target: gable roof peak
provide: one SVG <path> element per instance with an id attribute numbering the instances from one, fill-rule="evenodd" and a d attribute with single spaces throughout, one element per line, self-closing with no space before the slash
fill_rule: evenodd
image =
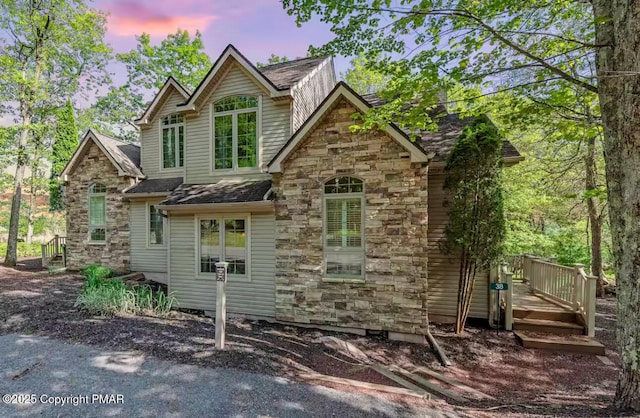
<path id="1" fill-rule="evenodd" d="M 140 149 L 139 145 L 127 142 L 105 135 L 99 133 L 91 129 L 88 129 L 75 152 L 61 173 L 60 177 L 65 180 L 75 169 L 88 149 L 91 143 L 95 143 L 101 151 L 105 154 L 112 164 L 118 170 L 118 175 L 139 178 L 145 177 L 141 170 L 140 163 Z"/>

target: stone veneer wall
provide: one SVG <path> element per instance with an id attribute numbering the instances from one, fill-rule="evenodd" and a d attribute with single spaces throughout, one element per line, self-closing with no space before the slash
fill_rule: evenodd
<path id="1" fill-rule="evenodd" d="M 128 272 L 130 267 L 129 232 L 129 202 L 123 199 L 121 191 L 134 183 L 134 178 L 119 176 L 115 167 L 95 143 L 92 143 L 81 161 L 70 175 L 65 191 L 67 218 L 67 267 L 71 270 L 76 270 L 94 263 L 100 263 L 118 272 Z M 106 238 L 105 244 L 90 244 L 88 233 L 88 187 L 95 182 L 99 182 L 105 184 L 107 188 L 107 201 L 106 205 L 107 215 Z"/>
<path id="2" fill-rule="evenodd" d="M 350 132 L 351 116 L 356 110 L 348 101 L 342 99 L 282 165 L 282 173 L 273 177 L 276 213 L 276 318 L 285 321 L 421 334 L 427 331 L 427 166 L 411 162 L 408 152 L 381 130 L 358 135 Z M 365 184 L 365 224 L 366 258 L 365 281 L 360 283 L 344 282 L 336 283 L 323 281 L 322 200 L 324 182 L 337 175 L 358 176 Z"/>

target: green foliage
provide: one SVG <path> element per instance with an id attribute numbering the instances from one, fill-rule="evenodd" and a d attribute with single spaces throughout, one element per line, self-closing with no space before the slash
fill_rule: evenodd
<path id="1" fill-rule="evenodd" d="M 82 272 L 87 280 L 81 293 L 76 300 L 75 306 L 81 308 L 94 315 L 143 314 L 166 315 L 176 303 L 175 299 L 172 295 L 167 296 L 161 291 L 154 291 L 149 285 L 138 285 L 128 286 L 120 279 L 109 279 L 113 274 L 111 270 L 98 264 L 87 266 Z"/>
<path id="2" fill-rule="evenodd" d="M 81 272 L 87 279 L 90 283 L 93 281 L 98 281 L 105 278 L 112 277 L 113 273 L 110 269 L 106 267 L 99 264 L 92 264 L 82 269 Z"/>
<path id="3" fill-rule="evenodd" d="M 495 125 L 485 115 L 475 117 L 473 122 L 463 130 L 447 159 L 445 170 L 445 187 L 452 195 L 452 201 L 449 211 L 449 222 L 445 231 L 446 247 L 449 251 L 466 253 L 470 260 L 481 269 L 487 268 L 502 256 L 505 231 L 503 208 L 503 197 L 501 171 L 502 167 L 502 140 Z"/>
<path id="4" fill-rule="evenodd" d="M 379 59 L 373 60 L 367 59 L 363 54 L 350 61 L 351 68 L 339 76 L 353 89 L 360 94 L 376 93 L 385 89 L 390 80 L 390 77 L 375 70 L 375 63 Z"/>
<path id="5" fill-rule="evenodd" d="M 501 177 L 502 161 L 502 140 L 497 129 L 487 116 L 482 115 L 475 118 L 471 124 L 463 129 L 446 161 L 444 187 L 452 195 L 448 213 L 449 219 L 444 235 L 444 250 L 460 256 L 460 270 L 456 324 L 455 333 L 462 333 L 469 311 L 476 273 L 489 268 L 502 257 L 505 228 Z"/>
<path id="6" fill-rule="evenodd" d="M 33 243 L 29 244 L 25 242 L 18 242 L 17 247 L 17 254 L 19 258 L 28 257 L 37 257 L 41 256 L 41 243 Z M 0 243 L 0 254 L 6 253 L 7 243 Z"/>
<path id="7" fill-rule="evenodd" d="M 188 89 L 194 89 L 207 73 L 211 66 L 211 60 L 205 52 L 201 33 L 197 31 L 193 39 L 187 30 L 178 30 L 175 34 L 170 34 L 158 45 L 153 45 L 149 35 L 145 33 L 136 37 L 138 44 L 134 50 L 116 55 L 117 61 L 126 65 L 127 79 L 126 84 L 119 86 L 112 85 L 106 95 L 99 97 L 96 103 L 79 117 L 81 126 L 114 135 L 129 141 L 137 141 L 137 129 L 131 122 L 141 115 L 148 103 L 150 91 L 158 91 L 171 75 Z"/>
<path id="8" fill-rule="evenodd" d="M 258 62 L 256 63 L 256 67 L 260 68 L 269 65 L 281 63 L 286 62 L 291 60 L 285 56 L 278 56 L 272 53 L 270 57 L 268 59 L 267 63 Z"/>
<path id="9" fill-rule="evenodd" d="M 577 263 L 583 264 L 589 268 L 590 262 L 590 251 L 583 233 L 574 229 L 567 228 L 552 237 L 554 244 L 553 251 L 556 262 L 563 265 L 572 266 Z"/>
<path id="10" fill-rule="evenodd" d="M 52 151 L 50 159 L 51 163 L 51 176 L 49 184 L 49 202 L 51 211 L 58 211 L 64 209 L 64 205 L 62 193 L 63 187 L 62 181 L 58 178 L 65 166 L 71 158 L 78 146 L 78 130 L 75 122 L 73 106 L 69 100 L 65 106 L 59 110 L 57 120 L 55 132 L 55 138 L 52 147 Z"/>

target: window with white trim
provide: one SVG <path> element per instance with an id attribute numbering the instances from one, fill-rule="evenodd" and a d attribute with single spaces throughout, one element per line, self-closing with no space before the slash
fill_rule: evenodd
<path id="1" fill-rule="evenodd" d="M 229 263 L 228 272 L 229 276 L 244 277 L 248 277 L 248 218 L 210 218 L 208 219 L 200 219 L 199 224 L 199 272 L 205 274 L 210 273 L 215 274 L 215 262 L 225 261 Z"/>
<path id="2" fill-rule="evenodd" d="M 184 117 L 180 114 L 173 114 L 163 118 L 161 121 L 162 133 L 162 166 L 164 169 L 179 168 L 184 166 Z"/>
<path id="3" fill-rule="evenodd" d="M 89 211 L 89 238 L 90 242 L 106 242 L 106 199 L 107 189 L 105 185 L 100 183 L 94 183 L 89 188 L 88 213 Z"/>
<path id="4" fill-rule="evenodd" d="M 325 277 L 336 278 L 349 278 L 360 279 L 364 278 L 364 234 L 363 223 L 364 215 L 364 186 L 362 180 L 352 177 L 337 177 L 326 182 L 324 186 L 324 270 Z"/>
<path id="5" fill-rule="evenodd" d="M 155 205 L 148 205 L 149 210 L 148 219 L 148 241 L 150 245 L 163 245 L 164 233 L 164 224 L 165 226 L 164 217 L 162 211 L 158 209 Z"/>
<path id="6" fill-rule="evenodd" d="M 258 164 L 258 101 L 254 96 L 239 96 L 226 97 L 213 104 L 213 170 L 224 170 L 256 168 Z"/>

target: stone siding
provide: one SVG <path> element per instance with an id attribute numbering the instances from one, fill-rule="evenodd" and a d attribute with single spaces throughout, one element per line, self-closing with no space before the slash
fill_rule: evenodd
<path id="1" fill-rule="evenodd" d="M 420 334 L 427 332 L 427 165 L 411 162 L 408 152 L 382 131 L 355 134 L 350 132 L 351 116 L 356 110 L 348 101 L 342 100 L 323 119 L 282 165 L 282 173 L 273 177 L 276 213 L 276 319 L 284 321 Z M 323 282 L 323 197 L 323 183 L 337 175 L 359 177 L 365 184 L 365 279 L 361 282 Z"/>
<path id="2" fill-rule="evenodd" d="M 93 143 L 86 152 L 81 161 L 70 175 L 65 191 L 67 214 L 67 267 L 71 270 L 76 270 L 94 263 L 100 263 L 118 272 L 128 272 L 130 268 L 129 223 L 129 202 L 123 199 L 122 190 L 135 182 L 132 178 L 119 176 L 117 170 L 97 145 Z M 106 240 L 104 244 L 89 243 L 88 224 L 88 187 L 95 182 L 103 183 L 107 188 L 106 211 Z"/>

